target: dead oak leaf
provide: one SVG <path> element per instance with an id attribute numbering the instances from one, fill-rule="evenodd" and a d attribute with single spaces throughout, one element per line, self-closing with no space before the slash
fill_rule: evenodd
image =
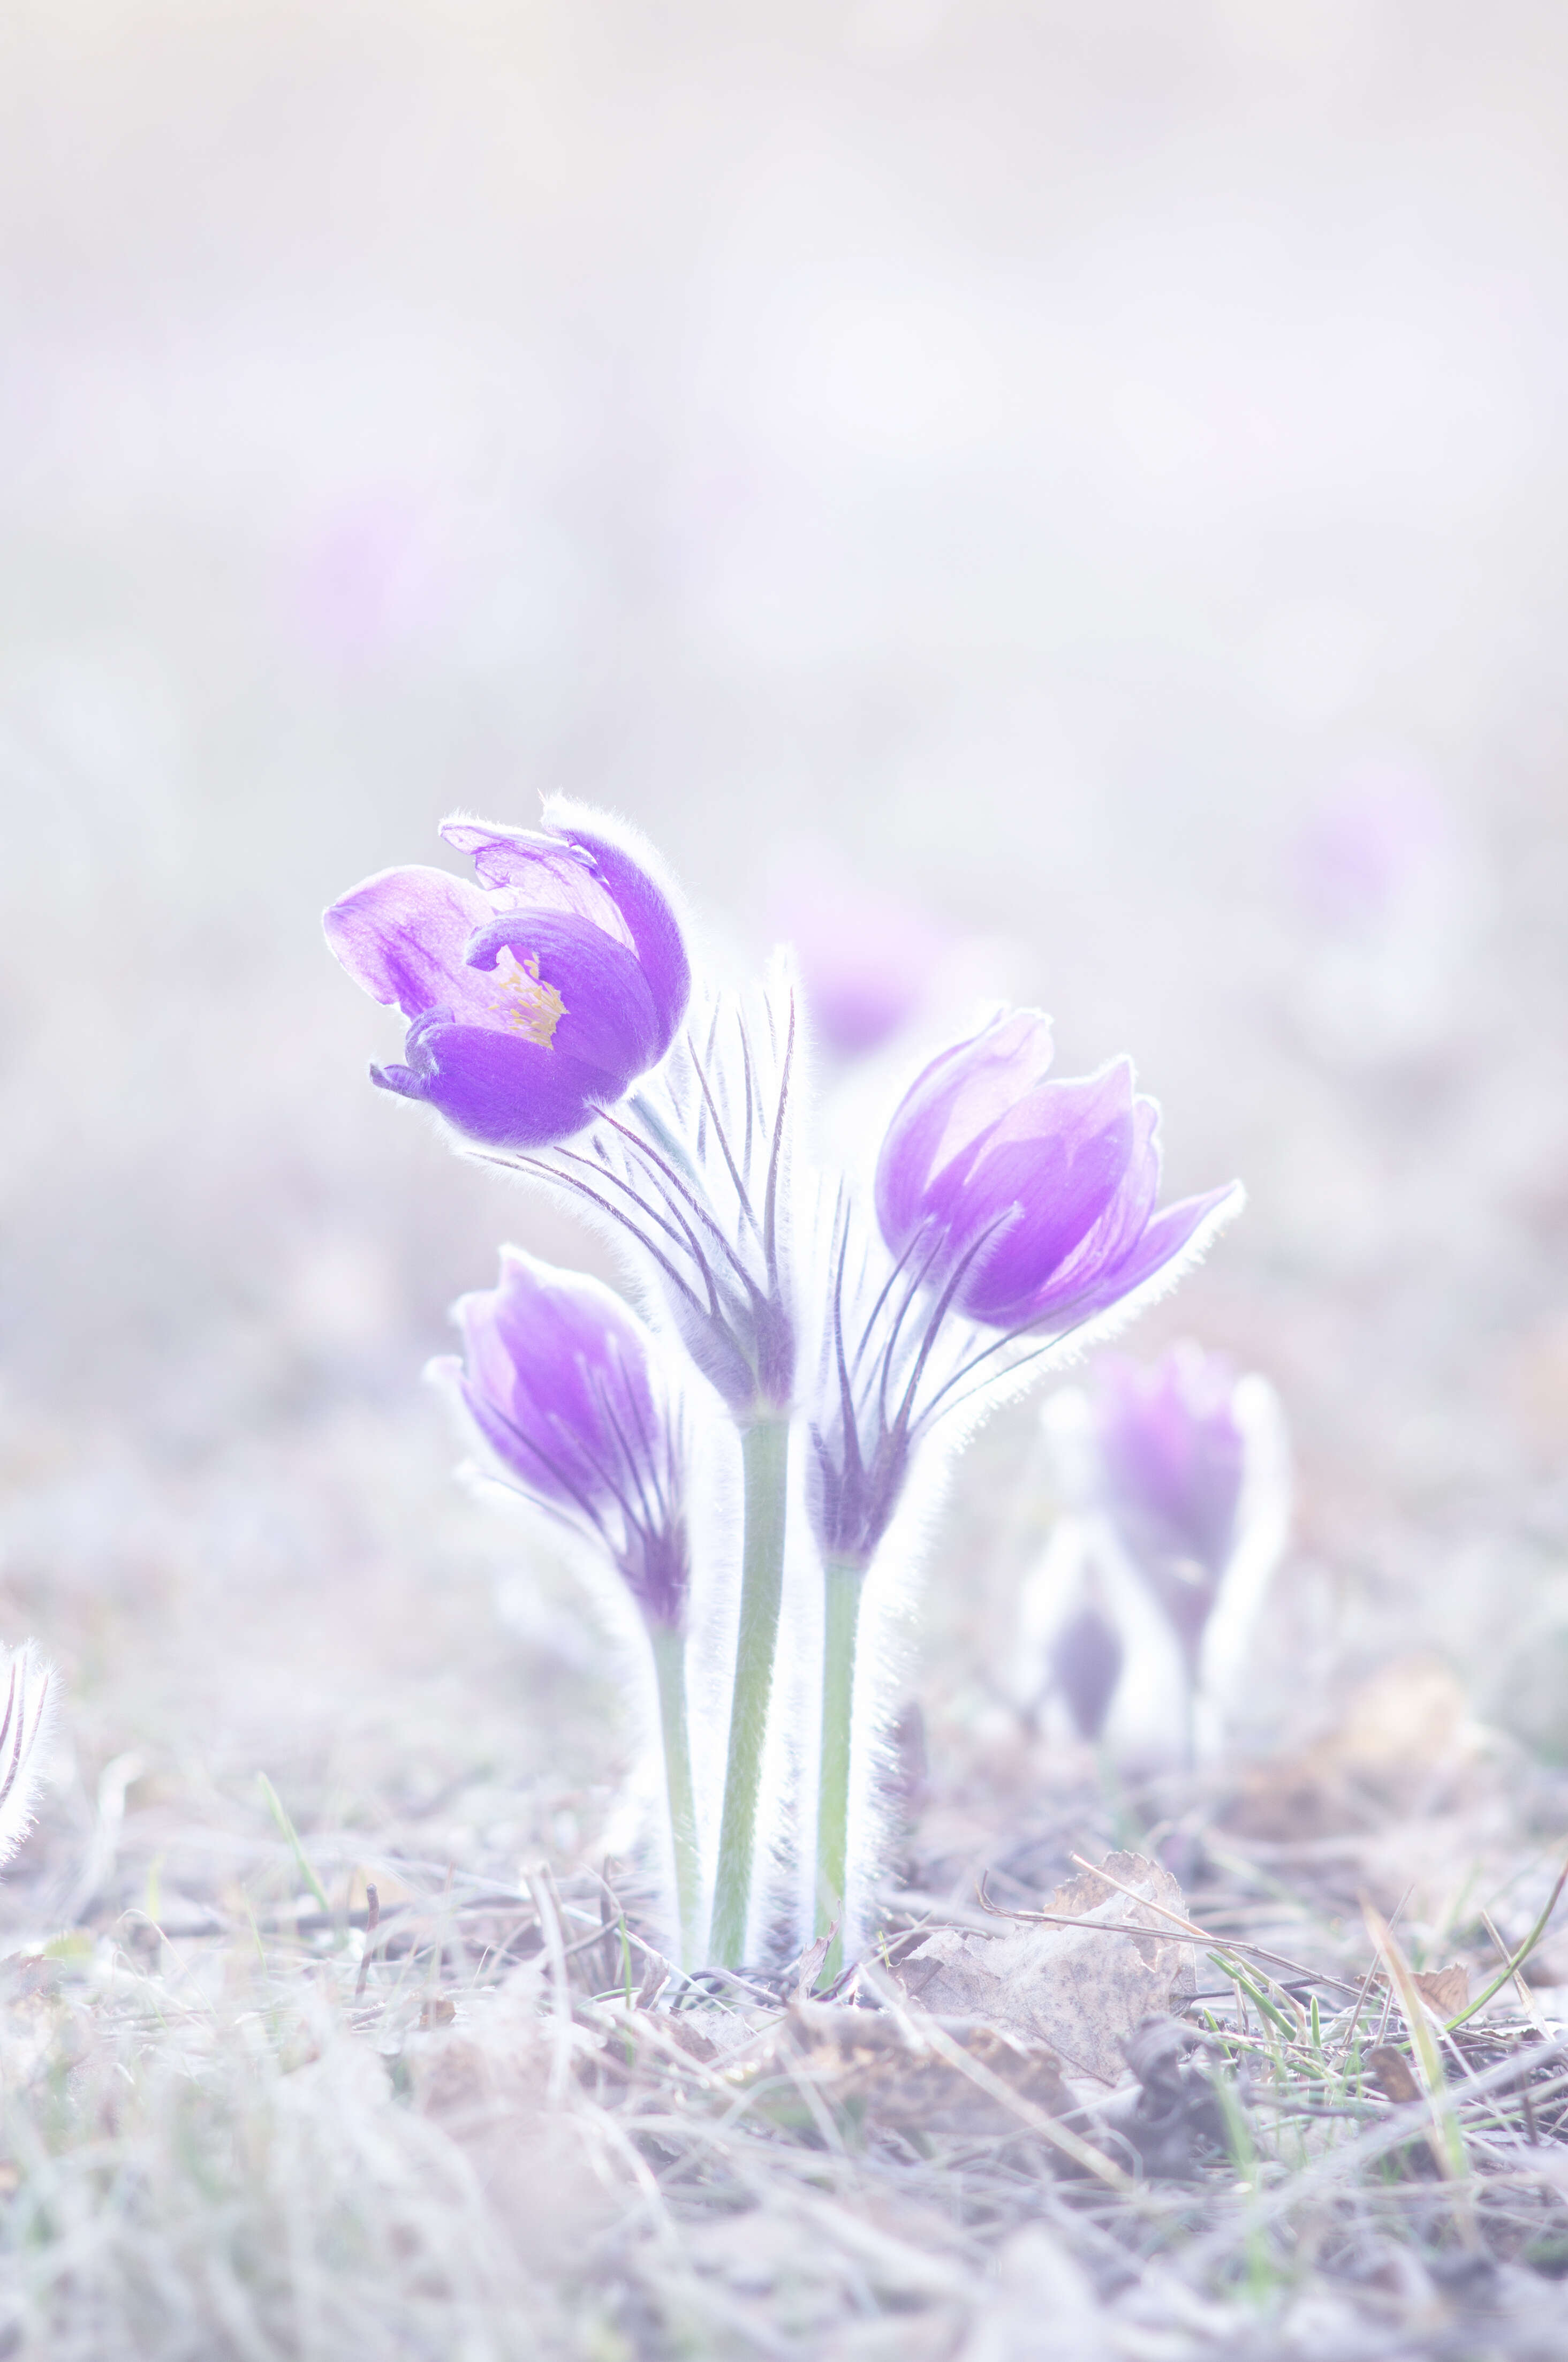
<path id="1" fill-rule="evenodd" d="M 1126 2070 L 1125 2046 L 1143 2019 L 1168 2014 L 1195 1990 L 1192 1948 L 1173 1926 L 1170 1915 L 1186 1915 L 1181 1890 L 1168 1871 L 1143 1857 L 1118 1852 L 1103 1863 L 1109 1877 L 1088 1871 L 1049 1896 L 1043 1908 L 1050 1919 L 1015 1919 L 995 1932 L 939 1928 L 903 1962 L 899 1977 L 906 1995 L 936 2014 L 974 2019 L 1027 2045 L 1049 2047 L 1069 2071 L 1114 2084 Z"/>

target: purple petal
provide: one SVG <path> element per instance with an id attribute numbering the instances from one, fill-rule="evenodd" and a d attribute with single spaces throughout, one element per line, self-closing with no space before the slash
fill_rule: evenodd
<path id="1" fill-rule="evenodd" d="M 1096 1244 L 1102 1237 L 1125 1251 L 1129 1221 L 1140 1231 L 1153 1206 L 1158 1175 L 1143 1154 L 1150 1122 L 1132 1107 L 1131 1068 L 1124 1062 L 1084 1081 L 1043 1084 L 991 1132 L 962 1187 L 971 1228 L 1012 1206 L 1015 1218 L 964 1285 L 960 1301 L 974 1317 L 1006 1326 L 1037 1317 L 1058 1288 L 1066 1267 L 1097 1266 Z"/>
<path id="2" fill-rule="evenodd" d="M 593 1071 L 602 1079 L 605 1097 L 617 1098 L 633 1077 L 657 1061 L 659 1022 L 643 970 L 634 954 L 591 924 L 569 915 L 526 907 L 495 913 L 476 930 L 466 952 L 469 975 L 488 978 L 486 1022 L 509 1032 L 513 1031 Z"/>
<path id="3" fill-rule="evenodd" d="M 580 1275 L 558 1272 L 514 1249 L 505 1249 L 500 1286 L 463 1297 L 454 1309 L 465 1341 L 463 1363 L 439 1365 L 491 1452 L 524 1491 L 570 1518 L 608 1551 L 647 1619 L 675 1627 L 683 1615 L 690 1558 L 678 1486 L 679 1444 L 667 1398 L 653 1374 L 652 1341 L 629 1308 L 602 1284 Z"/>
<path id="4" fill-rule="evenodd" d="M 1096 1400 L 1103 1502 L 1134 1561 L 1152 1584 L 1190 1653 L 1196 1648 L 1232 1551 L 1245 1472 L 1245 1442 L 1234 1411 L 1235 1376 L 1228 1362 L 1190 1344 L 1176 1347 L 1150 1368 L 1113 1362 L 1102 1371 Z"/>
<path id="5" fill-rule="evenodd" d="M 666 1054 L 685 1014 L 690 993 L 690 969 L 681 933 L 671 904 L 646 869 L 612 838 L 573 827 L 569 833 L 571 844 L 592 856 L 599 877 L 620 910 L 646 977 L 657 1020 L 656 1060 Z"/>
<path id="6" fill-rule="evenodd" d="M 540 1148 L 569 1138 L 591 1121 L 604 1093 L 602 1074 L 522 1035 L 457 1023 L 437 1011 L 411 1028 L 407 1048 L 416 1088 L 390 1078 L 409 1069 L 388 1069 L 388 1086 L 425 1099 L 467 1137 L 489 1146 L 518 1152 Z"/>
<path id="7" fill-rule="evenodd" d="M 1237 1195 L 1235 1183 L 1210 1192 L 1176 1202 L 1153 1217 L 1134 1247 L 1118 1267 L 1105 1271 L 1071 1308 L 1077 1320 L 1086 1319 L 1117 1303 L 1154 1279 L 1165 1267 L 1181 1258 L 1209 1217 Z"/>
<path id="8" fill-rule="evenodd" d="M 510 900 L 580 916 L 630 950 L 634 939 L 613 894 L 597 876 L 592 856 L 558 834 L 509 828 L 455 816 L 442 822 L 439 834 L 456 850 L 471 858 L 482 887 L 507 895 Z"/>
<path id="9" fill-rule="evenodd" d="M 643 970 L 657 1021 L 652 1064 L 665 1054 L 685 1012 L 690 990 L 690 968 L 680 931 L 669 901 L 643 862 L 613 836 L 596 828 L 580 828 L 564 809 L 555 833 L 546 833 L 502 828 L 455 817 L 443 823 L 441 833 L 448 844 L 473 858 L 481 883 L 534 908 L 561 911 L 583 919 L 635 955 Z"/>
<path id="10" fill-rule="evenodd" d="M 322 921 L 330 948 L 348 974 L 379 1002 L 398 1007 L 412 1019 L 449 1001 L 453 977 L 461 975 L 465 944 L 491 909 L 485 896 L 467 881 L 423 866 L 388 869 L 362 882 L 326 911 Z"/>
<path id="11" fill-rule="evenodd" d="M 992 1283 L 989 1266 L 977 1277 L 982 1293 L 989 1282 L 994 1308 L 977 1316 L 1008 1327 L 1032 1324 L 1077 1306 L 1084 1294 L 1118 1271 L 1142 1241 L 1158 1196 L 1160 1160 L 1157 1143 L 1158 1108 L 1154 1101 L 1136 1098 L 1127 1120 L 1131 1131 L 1124 1169 L 1099 1212 L 1077 1240 L 1053 1259 L 1051 1251 L 1064 1236 L 1065 1225 L 1053 1220 L 1048 1204 L 1032 1220 L 1027 1199 L 1016 1228 L 1025 1235 L 1018 1246 L 1010 1230 L 998 1251 L 999 1262 L 1006 1255 L 1015 1286 L 1008 1292 L 1005 1270 Z M 966 1290 L 966 1302 L 972 1309 L 977 1299 Z"/>
<path id="12" fill-rule="evenodd" d="M 455 1308 L 465 1343 L 465 1400 L 493 1450 L 537 1489 L 585 1509 L 613 1495 L 624 1470 L 628 1437 L 652 1438 L 656 1426 L 640 1341 L 626 1308 L 596 1281 L 556 1273 L 513 1250 L 504 1253 L 502 1286 L 462 1297 Z"/>
<path id="13" fill-rule="evenodd" d="M 944 1051 L 924 1069 L 903 1098 L 890 1123 L 878 1157 L 875 1200 L 884 1238 L 895 1255 L 901 1254 L 933 1213 L 933 1178 L 948 1169 L 1047 1072 L 1053 1055 L 1048 1020 L 1034 1011 L 1021 1011 L 988 1025 L 980 1033 Z"/>

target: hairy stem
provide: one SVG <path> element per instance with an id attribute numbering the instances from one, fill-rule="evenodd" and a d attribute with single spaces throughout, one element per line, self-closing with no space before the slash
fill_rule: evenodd
<path id="1" fill-rule="evenodd" d="M 684 1635 L 667 1627 L 649 1627 L 657 1688 L 667 1793 L 675 1872 L 682 1967 L 689 1969 L 697 1962 L 701 1937 L 701 1871 L 697 1834 L 687 1714 Z"/>
<path id="2" fill-rule="evenodd" d="M 789 1420 L 774 1413 L 759 1418 L 742 1431 L 745 1504 L 742 1592 L 710 1951 L 717 1965 L 738 1969 L 743 1959 L 751 1895 L 757 1806 L 781 1599 L 787 1508 Z"/>
<path id="3" fill-rule="evenodd" d="M 824 1640 L 821 1763 L 817 1831 L 815 1935 L 821 1937 L 836 1928 L 818 1981 L 824 1987 L 835 1980 L 843 1964 L 853 1706 L 858 1621 L 865 1571 L 852 1564 L 829 1559 L 824 1567 Z"/>

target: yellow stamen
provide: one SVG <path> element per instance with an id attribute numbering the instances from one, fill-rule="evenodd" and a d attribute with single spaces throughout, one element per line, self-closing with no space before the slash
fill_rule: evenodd
<path id="1" fill-rule="evenodd" d="M 516 1031 L 539 1046 L 552 1047 L 554 1033 L 562 1017 L 569 1013 L 557 987 L 539 978 L 537 953 L 520 962 L 504 947 L 495 974 L 504 995 L 492 1003 L 493 1011 L 509 1030 Z"/>

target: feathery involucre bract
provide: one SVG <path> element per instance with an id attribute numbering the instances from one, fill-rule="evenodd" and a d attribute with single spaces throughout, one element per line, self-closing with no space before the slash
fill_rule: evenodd
<path id="1" fill-rule="evenodd" d="M 53 1704 L 53 1673 L 30 1640 L 16 1650 L 0 1653 L 0 1864 L 11 1858 L 26 1835 L 33 1819 Z"/>

